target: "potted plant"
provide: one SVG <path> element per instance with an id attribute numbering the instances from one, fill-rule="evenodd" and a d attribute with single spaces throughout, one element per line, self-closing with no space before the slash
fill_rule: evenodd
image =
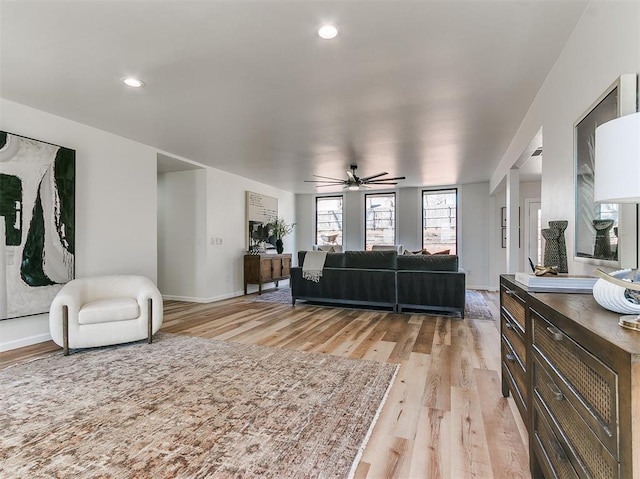
<path id="1" fill-rule="evenodd" d="M 285 222 L 284 218 L 280 217 L 271 223 L 272 230 L 274 235 L 276 239 L 276 249 L 278 254 L 282 253 L 284 249 L 282 238 L 292 232 L 296 223 L 288 224 Z"/>

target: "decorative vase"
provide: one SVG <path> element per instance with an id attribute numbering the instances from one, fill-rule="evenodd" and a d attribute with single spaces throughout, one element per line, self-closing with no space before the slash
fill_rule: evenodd
<path id="1" fill-rule="evenodd" d="M 277 239 L 275 244 L 277 253 L 280 254 L 282 254 L 284 250 L 283 242 L 282 239 Z"/>
<path id="2" fill-rule="evenodd" d="M 558 235 L 557 239 L 558 245 L 557 247 L 558 251 L 558 262 L 557 264 L 559 273 L 568 273 L 567 254 L 566 249 L 566 245 L 564 233 L 568 225 L 568 220 L 558 220 L 556 221 L 549 221 L 549 228 L 558 231 Z"/>
<path id="3" fill-rule="evenodd" d="M 613 226 L 614 222 L 613 220 L 605 219 L 593 220 L 593 225 L 596 231 L 596 234 L 594 250 L 594 258 L 611 259 L 612 255 L 610 239 L 610 231 Z"/>
<path id="4" fill-rule="evenodd" d="M 557 267 L 559 271 L 560 264 L 559 243 L 558 239 L 560 234 L 559 230 L 551 228 L 546 228 L 541 230 L 542 235 L 545 239 L 544 264 L 545 267 Z"/>

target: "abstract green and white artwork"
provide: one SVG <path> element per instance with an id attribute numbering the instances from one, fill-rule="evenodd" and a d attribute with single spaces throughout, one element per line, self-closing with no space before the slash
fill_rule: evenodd
<path id="1" fill-rule="evenodd" d="M 9 133 L 0 131 L 0 320 L 47 312 L 52 300 L 64 283 L 74 278 L 75 262 L 75 151 L 70 149 Z"/>

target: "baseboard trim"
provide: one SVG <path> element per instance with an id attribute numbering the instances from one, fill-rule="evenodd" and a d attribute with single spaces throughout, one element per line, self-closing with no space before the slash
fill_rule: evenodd
<path id="1" fill-rule="evenodd" d="M 3 352 L 16 349 L 23 347 L 45 342 L 52 340 L 51 334 L 47 333 L 36 335 L 5 342 L 0 343 L 0 352 Z"/>
<path id="2" fill-rule="evenodd" d="M 467 285 L 465 289 L 474 290 L 483 290 L 491 292 L 496 292 L 500 289 L 498 287 L 492 286 L 471 285 Z"/>
<path id="3" fill-rule="evenodd" d="M 244 295 L 243 291 L 239 291 L 213 297 L 206 298 L 174 295 L 162 295 L 163 300 L 169 300 L 189 302 L 198 303 L 209 303 L 219 301 L 236 297 Z"/>

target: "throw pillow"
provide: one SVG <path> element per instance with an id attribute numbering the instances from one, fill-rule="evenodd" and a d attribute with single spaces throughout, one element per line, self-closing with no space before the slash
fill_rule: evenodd
<path id="1" fill-rule="evenodd" d="M 450 249 L 445 250 L 441 251 L 435 253 L 433 254 L 448 255 L 450 254 Z"/>

